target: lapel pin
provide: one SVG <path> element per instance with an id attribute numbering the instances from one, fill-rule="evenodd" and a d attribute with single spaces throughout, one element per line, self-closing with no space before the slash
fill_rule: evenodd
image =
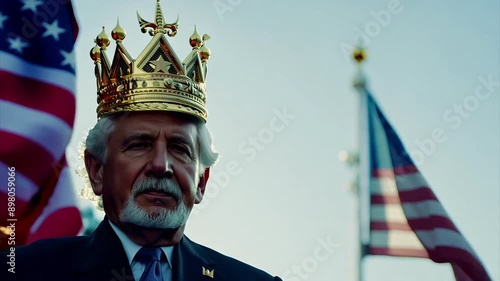
<path id="1" fill-rule="evenodd" d="M 210 270 L 206 268 L 203 265 L 202 268 L 202 275 L 209 277 L 213 279 L 214 277 L 214 271 L 215 271 L 214 269 Z"/>

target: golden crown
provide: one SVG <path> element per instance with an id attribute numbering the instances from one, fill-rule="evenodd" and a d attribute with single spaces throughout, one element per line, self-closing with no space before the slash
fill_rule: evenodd
<path id="1" fill-rule="evenodd" d="M 142 33 L 148 32 L 153 38 L 137 58 L 133 59 L 125 48 L 122 43 L 126 35 L 125 30 L 117 23 L 111 34 L 116 43 L 115 53 L 111 64 L 105 51 L 111 42 L 103 27 L 102 31 L 95 40 L 96 46 L 91 49 L 90 55 L 95 65 L 98 95 L 97 101 L 98 105 L 97 110 L 98 118 L 119 112 L 142 111 L 172 111 L 190 114 L 199 118 L 206 122 L 207 118 L 206 103 L 206 88 L 205 83 L 207 68 L 207 61 L 212 53 L 205 45 L 205 41 L 211 38 L 207 35 L 199 36 L 195 26 L 194 34 L 188 39 L 193 51 L 181 62 L 166 38 L 165 34 L 172 38 L 177 33 L 179 17 L 174 23 L 169 24 L 165 23 L 159 0 L 157 0 L 154 23 L 146 21 L 137 14 L 138 19 Z"/>

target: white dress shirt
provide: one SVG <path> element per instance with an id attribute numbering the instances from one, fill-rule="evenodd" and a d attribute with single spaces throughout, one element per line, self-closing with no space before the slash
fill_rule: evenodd
<path id="1" fill-rule="evenodd" d="M 134 280 L 139 280 L 143 273 L 146 267 L 146 265 L 135 260 L 134 258 L 137 253 L 142 247 L 129 239 L 125 233 L 124 233 L 116 226 L 109 220 L 110 225 L 117 235 L 121 242 L 126 254 L 134 276 Z M 161 262 L 161 267 L 163 274 L 164 281 L 172 281 L 172 269 L 171 262 L 173 254 L 173 246 L 169 246 L 167 247 L 161 247 L 162 250 L 167 258 L 167 262 Z"/>

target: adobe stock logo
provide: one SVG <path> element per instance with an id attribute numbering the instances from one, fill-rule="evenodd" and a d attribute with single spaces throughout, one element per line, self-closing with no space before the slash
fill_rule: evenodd
<path id="1" fill-rule="evenodd" d="M 335 249 L 339 248 L 339 244 L 333 242 L 331 236 L 327 236 L 326 238 L 316 238 L 317 243 L 313 250 L 311 255 L 304 258 L 302 260 L 299 264 L 294 264 L 290 269 L 286 271 L 282 274 L 283 280 L 292 281 L 299 281 L 308 280 L 313 273 L 317 271 L 320 267 L 320 265 L 326 261 L 335 253 Z"/>
<path id="2" fill-rule="evenodd" d="M 259 130 L 256 135 L 250 136 L 244 141 L 239 144 L 237 149 L 238 149 L 239 154 L 248 156 L 246 158 L 247 162 L 254 160 L 259 152 L 264 150 L 266 146 L 273 142 L 276 135 L 284 131 L 285 129 L 295 117 L 295 115 L 288 112 L 286 105 L 280 112 L 276 107 L 273 111 L 274 116 L 270 119 L 267 127 L 264 127 Z"/>
<path id="3" fill-rule="evenodd" d="M 254 161 L 257 157 L 263 151 L 273 142 L 279 134 L 283 133 L 296 117 L 296 115 L 290 112 L 287 106 L 283 106 L 282 109 L 273 108 L 272 112 L 273 114 L 265 126 L 259 129 L 256 133 L 249 136 L 238 144 L 237 149 L 238 154 L 245 157 L 247 163 Z M 210 204 L 211 200 L 216 198 L 222 190 L 228 187 L 233 179 L 244 171 L 244 161 L 232 160 L 228 161 L 225 167 L 210 175 L 205 194 L 202 203 L 195 206 L 191 213 L 196 215 Z"/>
<path id="4" fill-rule="evenodd" d="M 442 114 L 442 119 L 450 126 L 451 130 L 456 131 L 462 127 L 466 120 L 470 118 L 480 107 L 482 105 L 487 105 L 486 101 L 492 97 L 495 92 L 500 88 L 500 81 L 495 81 L 493 73 L 486 76 L 478 76 L 478 84 L 474 87 L 474 92 L 466 96 L 459 102 L 454 104 L 445 110 Z M 418 139 L 414 140 L 417 149 L 410 151 L 409 154 L 417 166 L 421 165 L 425 162 L 426 158 L 430 156 L 435 152 L 437 148 L 448 140 L 449 136 L 446 129 L 441 127 L 436 127 L 431 132 L 430 136 L 422 139 Z"/>
<path id="5" fill-rule="evenodd" d="M 387 3 L 385 8 L 378 11 L 370 11 L 371 20 L 367 21 L 361 28 L 357 27 L 354 28 L 355 34 L 353 42 L 358 43 L 362 43 L 363 47 L 367 47 L 371 43 L 372 39 L 380 35 L 383 29 L 388 27 L 392 22 L 394 16 L 399 15 L 403 11 L 404 7 L 399 0 L 391 0 Z M 343 41 L 339 46 L 342 52 L 345 59 L 349 62 L 351 61 L 352 51 L 354 50 L 354 46 Z"/>
<path id="6" fill-rule="evenodd" d="M 234 11 L 236 7 L 240 6 L 244 1 L 242 0 L 214 0 L 212 4 L 220 20 L 223 21 L 224 19 L 224 14 L 228 12 L 232 12 Z"/>

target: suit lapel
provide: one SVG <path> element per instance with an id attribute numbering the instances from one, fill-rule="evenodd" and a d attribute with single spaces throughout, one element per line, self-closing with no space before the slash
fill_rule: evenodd
<path id="1" fill-rule="evenodd" d="M 83 246 L 79 255 L 81 259 L 75 266 L 76 280 L 98 280 L 135 281 L 125 252 L 119 239 L 109 224 L 108 220 L 104 219 L 95 231 L 90 235 L 86 245 Z"/>
<path id="2" fill-rule="evenodd" d="M 222 272 L 216 270 L 216 264 L 208 257 L 204 253 L 203 249 L 198 245 L 191 241 L 186 236 L 185 235 L 174 249 L 173 260 L 172 262 L 173 266 L 173 281 L 222 281 L 226 279 Z"/>
<path id="3" fill-rule="evenodd" d="M 108 220 L 104 219 L 79 250 L 79 253 L 74 253 L 77 257 L 72 265 L 72 271 L 76 274 L 72 280 L 95 280 L 118 281 L 135 281 L 123 247 L 119 239 L 109 224 Z M 223 271 L 217 270 L 216 265 L 206 254 L 204 249 L 184 236 L 179 243 L 174 249 L 172 264 L 173 268 L 172 273 L 172 281 L 222 281 L 227 280 Z"/>

